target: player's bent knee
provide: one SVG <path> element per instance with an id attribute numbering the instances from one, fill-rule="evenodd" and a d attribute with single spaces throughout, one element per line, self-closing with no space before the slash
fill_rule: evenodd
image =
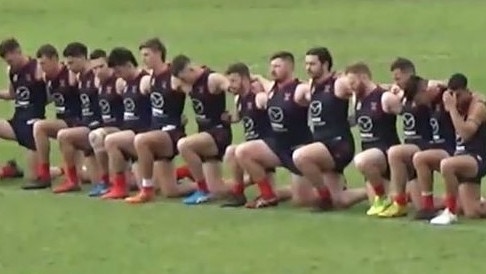
<path id="1" fill-rule="evenodd" d="M 419 153 L 415 153 L 412 158 L 412 162 L 414 167 L 420 166 L 425 164 L 423 163 L 425 163 L 423 154 Z"/>
<path id="2" fill-rule="evenodd" d="M 104 141 L 105 135 L 101 130 L 94 130 L 89 133 L 88 138 L 91 146 L 94 148 L 102 147 L 104 145 Z"/>
<path id="3" fill-rule="evenodd" d="M 147 144 L 145 136 L 143 134 L 139 134 L 135 136 L 134 139 L 133 143 L 135 148 L 138 149 L 143 147 Z"/>
<path id="4" fill-rule="evenodd" d="M 178 140 L 177 144 L 177 148 L 179 152 L 183 153 L 183 152 L 188 150 L 189 145 L 188 145 L 189 143 L 187 139 L 188 138 L 180 138 L 182 139 Z"/>
<path id="5" fill-rule="evenodd" d="M 244 145 L 240 145 L 235 149 L 235 153 L 234 153 L 237 160 L 240 161 L 247 159 L 251 156 L 251 147 L 249 147 L 243 144 Z"/>
<path id="6" fill-rule="evenodd" d="M 305 152 L 301 150 L 296 150 L 292 155 L 292 159 L 294 163 L 297 167 L 300 167 L 304 165 L 308 162 L 308 157 L 307 157 Z"/>
<path id="7" fill-rule="evenodd" d="M 358 156 L 354 158 L 354 162 L 355 166 L 359 171 L 363 171 L 366 170 L 367 166 L 367 164 L 363 156 L 361 158 L 359 154 Z"/>
<path id="8" fill-rule="evenodd" d="M 453 160 L 447 159 L 445 159 L 440 162 L 440 173 L 444 174 L 445 173 L 449 173 L 454 172 L 454 164 Z"/>
<path id="9" fill-rule="evenodd" d="M 234 160 L 236 158 L 235 153 L 237 146 L 235 145 L 231 145 L 226 148 L 223 160 L 225 161 L 225 162 Z"/>

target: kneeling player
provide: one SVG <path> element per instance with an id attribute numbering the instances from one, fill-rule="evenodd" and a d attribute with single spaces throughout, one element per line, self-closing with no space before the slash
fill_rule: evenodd
<path id="1" fill-rule="evenodd" d="M 183 55 L 179 55 L 172 60 L 171 67 L 172 73 L 188 91 L 196 117 L 196 121 L 198 126 L 198 133 L 183 138 L 178 142 L 177 147 L 181 156 L 187 164 L 190 171 L 198 186 L 198 190 L 184 200 L 184 204 L 198 204 L 206 202 L 210 200 L 210 193 L 216 196 L 220 196 L 226 194 L 228 190 L 222 179 L 221 168 L 221 161 L 227 147 L 231 144 L 232 138 L 232 133 L 230 124 L 222 119 L 223 113 L 226 112 L 226 92 L 229 87 L 228 81 L 224 75 L 212 71 L 208 68 L 192 64 L 189 58 Z"/>
<path id="2" fill-rule="evenodd" d="M 431 124 L 433 139 L 428 149 L 423 150 L 415 153 L 412 160 L 416 175 L 418 184 L 421 194 L 421 201 L 415 214 L 414 219 L 421 220 L 429 220 L 436 215 L 436 209 L 442 207 L 442 200 L 436 201 L 433 196 L 433 171 L 440 171 L 440 162 L 454 154 L 456 143 L 456 137 L 454 128 L 449 113 L 445 109 L 442 98 L 445 91 L 445 88 L 438 88 L 426 89 L 424 83 L 416 86 L 409 86 L 409 88 L 415 88 L 420 90 L 411 89 L 409 91 L 420 95 L 426 104 L 430 105 L 431 113 L 430 125 Z"/>
<path id="3" fill-rule="evenodd" d="M 137 153 L 134 145 L 134 141 L 136 134 L 147 131 L 150 127 L 151 119 L 150 86 L 150 75 L 144 70 L 137 68 L 138 64 L 132 52 L 125 48 L 115 48 L 109 54 L 108 61 L 109 66 L 113 68 L 116 76 L 122 78 L 125 82 L 125 86 L 123 94 L 124 110 L 124 117 L 122 131 L 116 132 L 111 134 L 106 137 L 104 145 L 108 155 L 110 172 L 113 176 L 112 185 L 108 193 L 102 196 L 103 199 L 122 199 L 128 197 L 128 186 L 125 171 L 130 160 L 137 160 Z"/>
<path id="4" fill-rule="evenodd" d="M 389 205 L 385 191 L 385 183 L 387 179 L 389 170 L 387 159 L 387 155 L 388 149 L 392 146 L 400 143 L 396 128 L 396 116 L 397 110 L 392 108 L 400 104 L 400 98 L 391 92 L 386 92 L 380 87 L 372 81 L 371 71 L 367 65 L 363 63 L 358 63 L 348 67 L 346 71 L 346 76 L 352 89 L 356 94 L 356 103 L 355 108 L 356 118 L 360 133 L 362 150 L 354 159 L 355 164 L 358 169 L 370 183 L 373 188 L 375 196 L 371 206 L 366 214 L 371 216 L 376 215 L 383 211 Z"/>
<path id="5" fill-rule="evenodd" d="M 312 139 L 311 131 L 307 124 L 308 110 L 308 103 L 305 98 L 307 87 L 293 77 L 294 57 L 290 52 L 280 52 L 273 55 L 270 59 L 271 74 L 274 79 L 273 85 L 269 88 L 265 82 L 261 84 L 269 90 L 266 106 L 272 130 L 271 136 L 261 140 L 254 140 L 241 144 L 236 151 L 236 156 L 238 161 L 258 187 L 260 191 L 260 196 L 245 205 L 249 208 L 262 208 L 277 205 L 279 201 L 266 171 L 281 166 L 289 170 L 292 174 L 292 184 L 299 187 L 293 193 L 293 200 L 300 204 L 303 199 L 300 190 L 300 186 L 307 182 L 292 160 L 292 154 L 298 147 L 309 143 Z"/>
<path id="6" fill-rule="evenodd" d="M 429 222 L 432 224 L 443 225 L 447 225 L 457 221 L 457 207 L 456 203 L 458 195 L 465 216 L 469 218 L 478 218 L 486 216 L 486 208 L 481 199 L 481 195 L 480 186 L 482 177 L 486 175 L 486 109 L 485 102 L 481 99 L 479 95 L 470 91 L 467 86 L 467 78 L 462 74 L 453 74 L 449 80 L 448 87 L 448 91 L 444 92 L 443 100 L 445 108 L 449 113 L 457 135 L 456 151 L 454 156 L 442 160 L 440 164 L 440 170 L 445 184 L 446 198 L 446 209 L 440 214 Z"/>
<path id="7" fill-rule="evenodd" d="M 177 147 L 177 143 L 179 139 L 185 136 L 184 124 L 182 120 L 186 94 L 180 88 L 172 78 L 169 64 L 165 63 L 166 53 L 166 48 L 158 38 L 154 38 L 146 41 L 139 47 L 144 62 L 147 67 L 152 70 L 150 92 L 150 96 L 152 107 L 152 119 L 151 130 L 144 133 L 137 134 L 134 140 L 134 144 L 138 159 L 138 169 L 142 178 L 141 187 L 141 191 L 136 195 L 125 200 L 131 203 L 141 203 L 148 202 L 153 199 L 155 195 L 153 179 L 159 184 L 162 195 L 169 197 L 177 197 L 184 196 L 194 191 L 196 186 L 192 183 L 188 184 L 178 184 L 172 160 L 178 154 Z"/>
<path id="8" fill-rule="evenodd" d="M 92 197 L 97 197 L 106 193 L 109 188 L 109 176 L 108 157 L 104 144 L 106 136 L 112 133 L 120 131 L 123 121 L 123 113 L 124 109 L 122 96 L 125 86 L 125 82 L 120 78 L 116 77 L 113 69 L 108 67 L 106 52 L 102 50 L 95 50 L 91 53 L 90 57 L 97 80 L 98 78 L 99 96 L 99 103 L 103 126 L 90 132 L 89 135 L 90 144 L 93 149 L 98 165 L 99 175 L 99 180 L 95 182 L 89 194 Z"/>
<path id="9" fill-rule="evenodd" d="M 66 180 L 54 189 L 54 193 L 61 193 L 75 191 L 79 191 L 80 189 L 78 172 L 76 166 L 77 151 L 83 151 L 87 161 L 90 178 L 92 182 L 96 181 L 98 177 L 97 170 L 97 164 L 89 140 L 89 135 L 90 131 L 101 126 L 101 114 L 98 97 L 98 89 L 96 85 L 96 79 L 94 71 L 92 69 L 92 65 L 88 59 L 88 49 L 83 43 L 75 42 L 67 45 L 64 50 L 63 54 L 66 59 L 69 70 L 78 75 L 78 82 L 81 105 L 81 118 L 79 123 L 73 127 L 62 129 L 58 132 L 57 138 L 63 161 L 66 167 Z"/>
<path id="10" fill-rule="evenodd" d="M 235 100 L 237 112 L 232 119 L 233 122 L 240 121 L 242 122 L 246 142 L 254 140 L 263 139 L 269 137 L 271 130 L 269 119 L 265 108 L 267 97 L 263 90 L 261 84 L 255 81 L 251 81 L 250 71 L 247 65 L 241 63 L 237 63 L 229 66 L 226 72 L 230 85 L 230 91 L 236 95 Z M 238 162 L 236 158 L 235 152 L 239 145 L 231 145 L 226 150 L 224 161 L 230 168 L 232 176 L 233 185 L 232 192 L 227 202 L 222 205 L 224 207 L 237 207 L 244 206 L 247 201 L 244 193 L 245 189 L 245 177 L 244 170 Z"/>
<path id="11" fill-rule="evenodd" d="M 47 103 L 47 96 L 45 84 L 42 78 L 42 71 L 37 60 L 31 59 L 23 54 L 20 46 L 17 40 L 12 38 L 4 40 L 0 44 L 0 56 L 9 66 L 8 70 L 10 83 L 9 90 L 4 92 L 0 93 L 0 99 L 9 100 L 15 100 L 15 109 L 13 117 L 9 120 L 0 120 L 0 138 L 8 140 L 14 140 L 21 146 L 27 149 L 28 169 L 28 177 L 29 181 L 35 180 L 37 164 L 36 148 L 33 133 L 33 124 L 39 120 L 45 119 L 45 106 Z M 13 163 L 3 168 L 0 175 L 3 177 L 18 177 L 24 175 Z M 31 186 L 30 182 L 25 186 L 28 190 Z"/>
<path id="12" fill-rule="evenodd" d="M 331 71 L 333 60 L 331 55 L 327 48 L 312 48 L 306 54 L 306 70 L 312 80 L 311 85 L 306 98 L 310 101 L 309 113 L 313 132 L 314 142 L 297 149 L 293 154 L 293 159 L 297 167 L 316 189 L 319 197 L 316 204 L 318 209 L 327 210 L 333 207 L 345 208 L 357 203 L 366 199 L 366 189 L 347 190 L 343 191 L 344 186 L 341 179 L 344 169 L 353 159 L 355 150 L 353 138 L 348 120 L 348 111 L 349 99 L 352 95 L 352 91 L 343 85 L 343 79 L 338 79 L 335 74 Z"/>
<path id="13" fill-rule="evenodd" d="M 76 75 L 63 64 L 59 62 L 59 56 L 55 47 L 49 44 L 40 47 L 37 52 L 37 57 L 44 74 L 48 93 L 53 100 L 56 113 L 56 119 L 50 119 L 40 120 L 35 123 L 33 129 L 34 138 L 37 150 L 36 152 L 39 163 L 37 170 L 37 179 L 25 188 L 36 189 L 50 187 L 51 183 L 50 168 L 50 145 L 49 138 L 56 138 L 58 133 L 62 129 L 71 127 L 79 121 L 81 112 L 81 105 L 76 78 Z"/>

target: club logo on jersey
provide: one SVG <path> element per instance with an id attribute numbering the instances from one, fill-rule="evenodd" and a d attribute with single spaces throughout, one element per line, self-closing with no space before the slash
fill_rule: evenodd
<path id="1" fill-rule="evenodd" d="M 204 113 L 204 106 L 202 102 L 200 100 L 196 99 L 191 99 L 194 111 L 197 115 L 203 115 Z"/>
<path id="2" fill-rule="evenodd" d="M 16 99 L 19 101 L 28 101 L 30 98 L 30 91 L 27 87 L 23 86 L 21 86 L 17 88 L 15 94 L 16 92 Z"/>
<path id="3" fill-rule="evenodd" d="M 204 87 L 202 86 L 198 86 L 197 89 L 198 92 L 200 93 L 204 93 Z"/>
<path id="4" fill-rule="evenodd" d="M 159 109 L 163 108 L 165 102 L 163 96 L 158 92 L 154 92 L 150 94 L 150 98 L 152 105 L 153 108 L 157 108 Z"/>
<path id="5" fill-rule="evenodd" d="M 284 118 L 284 114 L 282 109 L 280 107 L 276 107 L 272 106 L 268 108 L 268 112 L 269 116 L 271 122 L 276 123 L 280 123 L 282 122 Z"/>
<path id="6" fill-rule="evenodd" d="M 284 93 L 284 101 L 289 101 L 291 96 L 291 93 Z"/>
<path id="7" fill-rule="evenodd" d="M 56 106 L 64 106 L 65 101 L 64 96 L 60 93 L 55 93 L 52 95 L 54 103 Z"/>
<path id="8" fill-rule="evenodd" d="M 133 113 L 135 110 L 136 105 L 135 104 L 134 100 L 131 98 L 126 98 L 123 100 L 124 106 L 124 111 L 126 112 Z"/>
<path id="9" fill-rule="evenodd" d="M 358 102 L 357 100 L 355 108 L 356 110 L 360 110 L 362 106 L 362 104 L 359 100 Z"/>
<path id="10" fill-rule="evenodd" d="M 152 77 L 151 80 L 150 84 L 153 88 L 155 85 L 155 77 Z"/>
<path id="11" fill-rule="evenodd" d="M 104 115 L 110 114 L 111 110 L 109 102 L 105 99 L 101 99 L 99 100 L 99 104 L 101 111 L 101 113 Z"/>
<path id="12" fill-rule="evenodd" d="M 12 78 L 12 82 L 14 82 L 14 83 L 18 81 L 18 74 L 13 74 Z"/>
<path id="13" fill-rule="evenodd" d="M 82 108 L 89 108 L 90 104 L 90 99 L 88 95 L 84 93 L 83 93 L 79 95 L 81 96 L 80 97 Z"/>
<path id="14" fill-rule="evenodd" d="M 458 135 L 456 135 L 456 152 L 460 152 L 465 151 L 465 145 L 464 141 L 462 137 Z"/>
<path id="15" fill-rule="evenodd" d="M 371 102 L 370 109 L 371 107 L 371 111 L 376 111 L 377 109 L 377 104 L 378 106 L 377 102 Z"/>
<path id="16" fill-rule="evenodd" d="M 368 133 L 372 131 L 373 127 L 373 122 L 370 116 L 362 116 L 358 118 L 357 121 L 359 128 L 362 133 Z"/>
<path id="17" fill-rule="evenodd" d="M 253 109 L 253 103 L 251 102 L 247 102 L 247 110 L 250 111 Z"/>
<path id="18" fill-rule="evenodd" d="M 107 85 L 109 86 L 106 86 L 106 92 L 107 94 L 111 94 L 113 87 L 111 85 Z"/>
<path id="19" fill-rule="evenodd" d="M 91 80 L 87 80 L 86 83 L 86 87 L 87 89 L 91 88 Z"/>
<path id="20" fill-rule="evenodd" d="M 322 111 L 322 103 L 319 101 L 312 101 L 309 107 L 309 110 L 312 117 L 317 117 L 321 115 Z"/>
<path id="21" fill-rule="evenodd" d="M 166 81 L 162 81 L 161 84 L 161 88 L 165 90 L 166 88 L 167 90 L 167 82 Z"/>
<path id="22" fill-rule="evenodd" d="M 430 125 L 432 129 L 432 133 L 435 138 L 435 136 L 440 137 L 438 136 L 440 132 L 438 131 L 440 131 L 439 124 L 438 120 L 435 118 L 431 118 L 430 121 Z"/>
<path id="23" fill-rule="evenodd" d="M 136 92 L 137 94 L 138 87 L 135 85 L 134 84 L 131 88 L 131 92 L 135 94 Z"/>
<path id="24" fill-rule="evenodd" d="M 329 85 L 325 85 L 324 87 L 324 91 L 325 93 L 329 93 L 331 89 L 331 86 Z"/>
<path id="25" fill-rule="evenodd" d="M 254 121 L 249 117 L 246 116 L 242 118 L 242 121 L 245 132 L 249 132 L 253 131 L 254 127 Z"/>
<path id="26" fill-rule="evenodd" d="M 410 113 L 404 113 L 403 116 L 403 124 L 404 130 L 414 130 L 415 128 L 415 120 L 414 116 Z"/>

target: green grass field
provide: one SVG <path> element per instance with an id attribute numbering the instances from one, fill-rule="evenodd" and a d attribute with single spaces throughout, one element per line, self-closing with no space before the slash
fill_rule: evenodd
<path id="1" fill-rule="evenodd" d="M 58 273 L 129 274 L 135 273 L 220 274 L 267 273 L 283 274 L 340 273 L 380 274 L 385 273 L 479 273 L 486 266 L 484 262 L 486 231 L 484 224 L 479 222 L 464 222 L 453 227 L 439 228 L 406 220 L 378 220 L 364 216 L 365 203 L 349 211 L 317 215 L 287 207 L 260 211 L 238 210 L 223 210 L 216 206 L 185 207 L 177 201 L 163 201 L 140 207 L 129 206 L 119 202 L 103 202 L 80 195 L 55 196 L 48 192 L 24 192 L 18 189 L 19 181 L 1 182 L 0 191 L 0 274 Z M 285 49 L 293 51 L 301 63 L 305 51 L 311 46 L 324 45 L 332 49 L 338 69 L 353 61 L 363 60 L 371 64 L 378 81 L 389 82 L 388 64 L 397 56 L 405 56 L 415 61 L 421 75 L 440 80 L 457 71 L 466 72 L 474 89 L 485 90 L 484 67 L 486 56 L 483 51 L 486 2 L 469 0 L 456 1 L 334 0 L 244 0 L 138 0 L 71 1 L 51 0 L 0 0 L 0 37 L 17 36 L 27 52 L 33 53 L 41 43 L 52 42 L 61 49 L 68 41 L 79 40 L 95 47 L 109 48 L 120 45 L 136 48 L 139 42 L 151 36 L 159 36 L 168 44 L 170 56 L 185 52 L 197 62 L 222 70 L 233 61 L 246 61 L 256 72 L 265 73 L 267 58 L 273 51 Z M 15 158 L 23 162 L 22 151 L 15 143 L 0 141 L 1 161 Z M 359 185 L 363 179 L 350 167 L 348 174 L 352 184 Z M 1 102 L 0 114 L 6 118 L 10 117 L 12 106 Z M 236 140 L 241 140 L 241 129 L 235 126 Z M 279 179 L 283 184 L 287 181 L 286 173 L 280 173 Z M 59 156 L 55 151 L 52 162 L 58 162 Z M 303 65 L 297 69 L 299 75 L 303 76 Z M 0 78 L 0 86 L 6 86 L 5 78 Z"/>

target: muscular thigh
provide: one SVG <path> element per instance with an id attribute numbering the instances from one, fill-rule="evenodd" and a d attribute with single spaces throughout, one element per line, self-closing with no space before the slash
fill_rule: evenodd
<path id="1" fill-rule="evenodd" d="M 218 154 L 218 148 L 216 143 L 213 137 L 209 133 L 205 132 L 201 132 L 186 137 L 182 139 L 183 141 L 183 146 L 189 148 L 201 156 L 208 157 L 214 156 L 214 155 Z"/>
<path id="2" fill-rule="evenodd" d="M 85 146 L 88 141 L 88 137 L 90 130 L 88 127 L 75 127 L 73 128 L 67 128 L 63 129 L 58 132 L 58 139 L 60 135 L 62 135 L 64 139 L 72 143 L 76 146 Z"/>
<path id="3" fill-rule="evenodd" d="M 1 121 L 0 119 L 0 137 L 1 139 L 10 140 L 16 140 L 15 132 L 14 131 L 11 125 L 8 121 L 2 119 Z"/>
<path id="4" fill-rule="evenodd" d="M 448 162 L 448 166 L 453 167 L 457 176 L 459 177 L 461 182 L 466 182 L 469 180 L 474 180 L 477 176 L 479 171 L 478 160 L 472 155 L 462 155 L 451 157 L 445 160 Z"/>
<path id="5" fill-rule="evenodd" d="M 175 143 L 172 139 L 171 135 L 166 131 L 159 130 L 151 131 L 139 134 L 144 143 L 148 145 L 157 157 L 168 157 L 173 155 L 175 151 L 174 152 L 175 147 Z M 136 138 L 139 138 L 138 134 Z"/>
<path id="6" fill-rule="evenodd" d="M 256 161 L 266 168 L 274 168 L 281 165 L 280 159 L 272 149 L 262 140 L 252 140 L 254 141 L 249 141 L 237 146 L 236 152 L 237 158 L 240 150 L 243 158 L 250 158 L 255 161 Z"/>
<path id="7" fill-rule="evenodd" d="M 330 169 L 334 168 L 335 163 L 331 154 L 327 147 L 323 143 L 319 142 L 315 142 L 305 146 L 301 147 L 294 151 L 293 155 L 294 159 L 298 156 L 303 156 L 310 160 L 315 164 L 317 164 L 320 168 L 325 169 Z"/>
<path id="8" fill-rule="evenodd" d="M 128 130 L 122 130 L 124 131 L 120 131 L 112 133 L 107 136 L 105 140 L 106 143 L 110 142 L 110 145 L 115 146 L 121 150 L 124 151 L 131 150 L 132 147 L 133 149 L 133 142 L 135 135 L 134 131 Z"/>
<path id="9" fill-rule="evenodd" d="M 440 149 L 428 149 L 430 150 L 421 151 L 417 152 L 414 156 L 414 162 L 417 163 L 415 162 L 425 163 L 434 170 L 438 171 L 440 168 L 440 162 L 444 159 L 450 157 L 449 153 L 447 151 Z"/>
<path id="10" fill-rule="evenodd" d="M 376 148 L 371 148 L 357 154 L 354 158 L 355 163 L 358 165 L 358 164 L 363 165 L 373 165 L 385 169 L 387 168 L 387 161 L 385 153 L 381 150 Z"/>
<path id="11" fill-rule="evenodd" d="M 67 128 L 68 126 L 64 120 L 57 119 L 51 120 L 45 119 L 47 120 L 40 120 L 34 123 L 34 130 L 38 129 L 39 130 L 43 131 L 50 137 L 55 138 L 60 130 L 63 129 Z"/>
<path id="12" fill-rule="evenodd" d="M 396 145 L 391 147 L 387 152 L 389 160 L 393 158 L 395 159 L 399 159 L 408 163 L 412 163 L 412 158 L 414 154 L 420 151 L 420 149 L 417 145 L 411 144 L 399 144 L 401 145 Z"/>

